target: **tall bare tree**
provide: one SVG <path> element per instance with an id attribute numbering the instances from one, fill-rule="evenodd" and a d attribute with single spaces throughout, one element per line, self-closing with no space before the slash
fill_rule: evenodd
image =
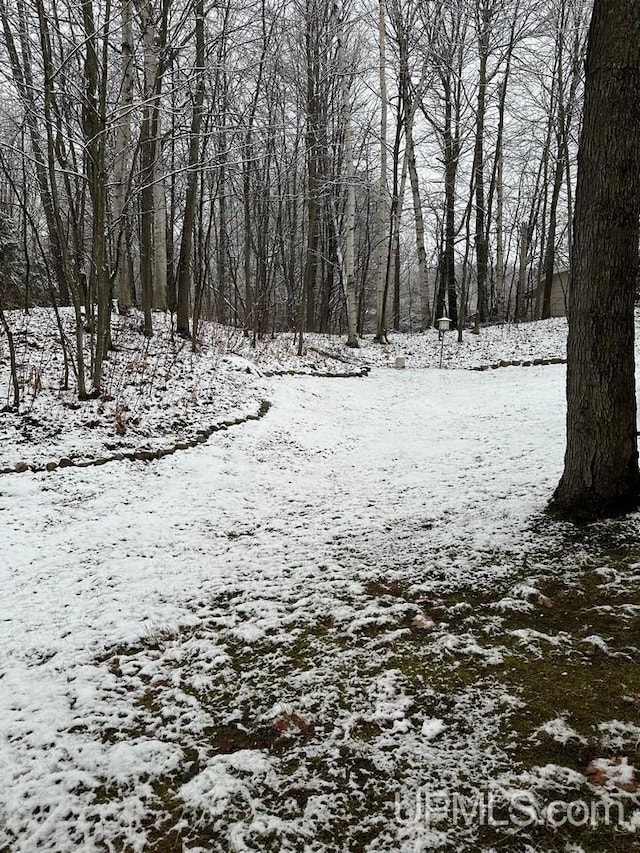
<path id="1" fill-rule="evenodd" d="M 205 84 L 205 45 L 204 0 L 195 0 L 193 8 L 195 23 L 195 70 L 196 80 L 192 111 L 189 139 L 186 194 L 177 275 L 177 332 L 187 338 L 190 334 L 190 316 L 192 273 L 192 252 L 199 174 L 198 163 L 200 155 L 200 141 Z"/>
<path id="2" fill-rule="evenodd" d="M 336 30 L 337 48 L 337 67 L 341 96 L 344 160 L 343 166 L 346 186 L 346 199 L 344 219 L 345 223 L 345 240 L 344 259 L 341 265 L 345 289 L 347 320 L 347 346 L 354 348 L 359 346 L 357 332 L 357 300 L 355 276 L 355 240 L 356 218 L 356 198 L 351 101 L 350 90 L 350 75 L 347 62 L 343 16 L 338 0 L 333 0 L 332 15 Z"/>
<path id="3" fill-rule="evenodd" d="M 375 340 L 381 344 L 387 341 L 387 304 L 388 282 L 386 258 L 388 209 L 387 150 L 387 128 L 388 114 L 386 36 L 386 12 L 384 0 L 378 0 L 378 40 L 379 62 L 380 114 L 379 150 L 379 173 L 376 204 L 376 222 L 377 226 L 376 239 L 376 331 Z"/>

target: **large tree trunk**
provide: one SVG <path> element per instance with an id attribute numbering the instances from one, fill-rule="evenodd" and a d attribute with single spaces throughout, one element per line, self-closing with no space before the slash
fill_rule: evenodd
<path id="1" fill-rule="evenodd" d="M 578 159 L 578 173 L 569 311 L 567 390 L 567 442 L 564 472 L 550 507 L 567 518 L 586 519 L 615 514 L 637 505 L 640 494 L 640 474 L 638 466 L 634 350 L 634 298 L 637 281 L 640 202 L 640 19 L 637 0 L 595 0 L 587 54 L 584 116 Z"/>

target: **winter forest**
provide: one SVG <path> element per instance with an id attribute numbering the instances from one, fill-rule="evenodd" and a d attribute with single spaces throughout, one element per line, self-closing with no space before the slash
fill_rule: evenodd
<path id="1" fill-rule="evenodd" d="M 0 0 L 0 853 L 634 853 L 640 829 L 640 480 L 637 411 L 640 243 L 640 0 Z"/>
<path id="2" fill-rule="evenodd" d="M 1 104 L 2 306 L 73 305 L 80 337 L 69 358 L 80 359 L 82 329 L 91 337 L 90 365 L 78 372 L 81 386 L 101 387 L 101 366 L 109 348 L 109 312 L 136 306 L 144 314 L 144 335 L 153 334 L 153 308 L 175 312 L 179 334 L 195 336 L 202 317 L 241 327 L 255 337 L 286 330 L 344 333 L 355 346 L 358 334 L 425 329 L 445 312 L 456 324 L 551 317 L 552 280 L 569 266 L 576 145 L 582 98 L 582 70 L 590 4 L 576 0 L 547 2 L 477 0 L 349 2 L 161 2 L 4 2 L 0 5 L 3 94 Z"/>

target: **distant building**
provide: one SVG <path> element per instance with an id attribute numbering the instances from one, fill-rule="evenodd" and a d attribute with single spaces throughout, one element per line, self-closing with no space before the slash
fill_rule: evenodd
<path id="1" fill-rule="evenodd" d="M 564 317 L 567 313 L 567 307 L 569 280 L 569 271 L 565 269 L 556 271 L 553 276 L 552 281 L 550 308 L 550 317 Z M 541 317 L 544 293 L 544 285 L 542 281 L 539 286 L 532 294 L 533 298 L 530 304 L 534 307 L 538 317 Z"/>

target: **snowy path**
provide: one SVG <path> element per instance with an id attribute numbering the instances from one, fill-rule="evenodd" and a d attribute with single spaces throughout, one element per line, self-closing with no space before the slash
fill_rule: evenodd
<path id="1" fill-rule="evenodd" d="M 193 685 L 214 684 L 234 642 L 240 644 L 251 662 L 251 649 L 268 641 L 275 650 L 285 632 L 327 619 L 353 633 L 380 620 L 380 611 L 363 606 L 362 593 L 368 580 L 412 573 L 417 583 L 454 590 L 459 580 L 490 588 L 495 581 L 481 555 L 520 548 L 531 515 L 541 512 L 559 475 L 563 450 L 563 367 L 474 373 L 447 371 L 376 371 L 368 380 L 287 379 L 274 383 L 271 412 L 264 420 L 215 435 L 206 445 L 151 464 L 135 463 L 5 478 L 0 482 L 0 584 L 0 784 L 5 804 L 0 813 L 15 851 L 47 850 L 100 849 L 111 831 L 143 849 L 144 781 L 181 763 L 185 753 L 169 747 L 168 733 L 126 742 L 104 736 L 131 723 L 135 696 L 168 662 L 143 654 L 127 688 L 118 682 L 122 673 L 104 665 L 105 651 L 193 629 L 191 640 L 172 647 L 179 672 L 188 654 L 199 656 Z M 139 779 L 113 811 L 91 795 L 105 779 L 118 786 Z M 299 684 L 301 712 L 313 713 L 322 685 L 314 684 L 312 666 Z M 202 619 L 214 619 L 217 639 L 198 640 L 197 626 Z M 238 708 L 229 708 L 228 720 L 246 716 L 242 684 L 237 684 Z M 186 799 L 205 795 L 195 789 L 202 773 L 183 792 Z M 268 848 L 209 846 L 211 850 Z M 285 831 L 275 849 L 286 850 Z M 195 732 L 200 708 L 190 718 Z"/>

